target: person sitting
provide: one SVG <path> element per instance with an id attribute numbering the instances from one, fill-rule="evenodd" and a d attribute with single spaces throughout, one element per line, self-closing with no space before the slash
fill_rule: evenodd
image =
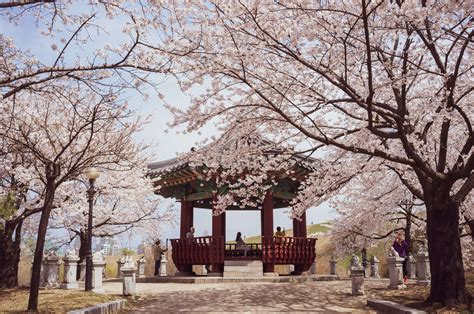
<path id="1" fill-rule="evenodd" d="M 285 230 L 282 231 L 281 227 L 279 226 L 275 229 L 277 230 L 274 235 L 276 237 L 285 237 L 286 235 Z"/>
<path id="2" fill-rule="evenodd" d="M 186 239 L 190 239 L 194 238 L 195 229 L 194 227 L 190 227 L 190 231 L 186 233 Z"/>
<path id="3" fill-rule="evenodd" d="M 246 258 L 247 254 L 247 253 L 250 249 L 250 248 L 244 241 L 241 236 L 241 232 L 238 232 L 236 236 L 236 250 L 244 250 L 244 255 Z"/>

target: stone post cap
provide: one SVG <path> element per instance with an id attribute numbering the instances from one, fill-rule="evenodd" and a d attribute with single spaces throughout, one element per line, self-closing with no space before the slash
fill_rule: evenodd
<path id="1" fill-rule="evenodd" d="M 422 252 L 424 253 L 418 253 L 414 255 L 415 259 L 416 260 L 427 259 L 425 260 L 429 259 L 429 256 L 427 252 Z"/>
<path id="2" fill-rule="evenodd" d="M 408 261 L 411 262 L 415 262 L 415 260 L 412 254 L 411 253 L 408 257 Z"/>
<path id="3" fill-rule="evenodd" d="M 357 255 L 353 254 L 352 255 L 351 262 L 351 266 L 357 266 L 361 265 L 359 263 L 359 257 Z"/>
<path id="4" fill-rule="evenodd" d="M 56 263 L 60 264 L 61 262 L 61 257 L 56 255 L 56 253 L 55 251 L 51 251 L 47 253 L 44 259 L 45 261 L 46 262 L 52 264 Z"/>
<path id="5" fill-rule="evenodd" d="M 67 250 L 63 259 L 66 261 L 66 260 L 70 261 L 74 261 L 79 260 L 79 257 L 77 255 L 75 250 L 68 250 L 68 252 Z"/>
<path id="6" fill-rule="evenodd" d="M 133 257 L 127 256 L 126 259 L 124 266 L 120 269 L 123 271 L 135 271 L 136 269 L 135 264 L 132 258 Z"/>
<path id="7" fill-rule="evenodd" d="M 402 263 L 405 259 L 403 257 L 395 256 L 390 256 L 386 258 L 388 264 L 389 263 Z"/>
<path id="8" fill-rule="evenodd" d="M 330 260 L 331 263 L 336 263 L 337 261 L 335 257 L 333 255 Z"/>
<path id="9" fill-rule="evenodd" d="M 97 252 L 93 253 L 93 262 L 94 264 L 105 263 L 104 258 L 102 252 L 98 251 L 100 252 Z"/>
<path id="10" fill-rule="evenodd" d="M 374 263 L 378 263 L 379 261 L 375 255 L 373 255 L 371 259 L 371 262 Z"/>
<path id="11" fill-rule="evenodd" d="M 392 247 L 391 247 L 388 254 L 389 257 L 400 257 L 397 251 Z"/>

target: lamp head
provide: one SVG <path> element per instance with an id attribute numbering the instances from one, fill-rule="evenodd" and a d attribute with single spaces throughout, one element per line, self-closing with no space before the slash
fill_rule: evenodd
<path id="1" fill-rule="evenodd" d="M 89 180 L 93 180 L 97 179 L 100 175 L 100 173 L 97 168 L 93 167 L 89 167 L 91 168 L 86 169 L 85 173 L 87 177 Z"/>

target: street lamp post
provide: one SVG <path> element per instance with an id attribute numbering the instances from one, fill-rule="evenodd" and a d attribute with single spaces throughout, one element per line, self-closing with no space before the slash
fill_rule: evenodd
<path id="1" fill-rule="evenodd" d="M 85 291 L 91 291 L 93 287 L 92 286 L 93 261 L 92 258 L 92 238 L 93 206 L 94 196 L 96 192 L 94 185 L 95 181 L 100 175 L 99 171 L 95 168 L 90 168 L 86 170 L 86 175 L 89 180 L 89 189 L 87 190 L 89 207 L 88 220 L 87 243 L 86 263 L 85 284 Z"/>

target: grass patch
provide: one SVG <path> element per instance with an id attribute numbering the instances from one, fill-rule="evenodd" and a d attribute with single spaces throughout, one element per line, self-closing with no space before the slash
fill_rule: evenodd
<path id="1" fill-rule="evenodd" d="M 105 295 L 89 292 L 74 290 L 64 290 L 55 289 L 51 290 L 40 290 L 39 299 L 39 313 L 60 312 L 65 312 L 115 300 L 120 299 L 119 296 Z M 2 289 L 0 292 L 0 313 L 7 312 L 21 312 L 26 311 L 28 303 L 29 293 L 29 289 Z"/>
<path id="2" fill-rule="evenodd" d="M 448 311 L 465 312 L 469 312 L 474 310 L 472 306 L 469 308 L 465 305 L 458 306 L 454 308 L 449 308 L 445 307 L 441 304 L 426 304 L 425 301 L 429 294 L 430 288 L 427 286 L 422 286 L 414 284 L 409 284 L 407 289 L 403 290 L 373 289 L 368 289 L 368 294 L 375 297 L 405 305 L 409 307 L 429 312 L 443 312 Z M 473 296 L 474 294 L 474 272 L 468 270 L 466 273 L 466 286 Z"/>

